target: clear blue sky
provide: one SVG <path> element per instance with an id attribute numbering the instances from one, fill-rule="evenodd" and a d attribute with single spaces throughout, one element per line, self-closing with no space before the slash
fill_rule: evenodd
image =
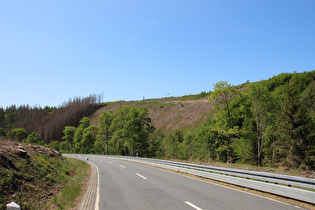
<path id="1" fill-rule="evenodd" d="M 46 106 L 58 106 L 69 99 L 78 96 L 84 97 L 90 94 L 100 94 L 104 91 L 104 101 L 135 100 L 173 96 L 189 95 L 211 90 L 216 82 L 223 80 L 235 85 L 241 84 L 248 80 L 252 82 L 266 79 L 284 72 L 301 72 L 315 70 L 315 0 L 155 0 L 27 0 L 0 0 L 0 108 L 14 104 L 19 105 L 24 104 Z"/>

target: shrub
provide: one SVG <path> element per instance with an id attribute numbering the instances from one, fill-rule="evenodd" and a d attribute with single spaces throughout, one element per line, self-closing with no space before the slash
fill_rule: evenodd
<path id="1" fill-rule="evenodd" d="M 34 144 L 38 144 L 43 145 L 43 142 L 41 137 L 38 133 L 34 132 L 28 136 L 26 141 L 29 143 Z"/>
<path id="2" fill-rule="evenodd" d="M 27 138 L 28 135 L 25 129 L 23 128 L 16 128 L 12 130 L 7 133 L 7 137 L 12 140 L 21 141 Z"/>

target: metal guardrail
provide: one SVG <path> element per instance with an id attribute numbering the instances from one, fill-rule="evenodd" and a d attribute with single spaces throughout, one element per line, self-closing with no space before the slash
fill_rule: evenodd
<path id="1" fill-rule="evenodd" d="M 237 169 L 209 166 L 201 165 L 186 163 L 172 161 L 158 160 L 153 160 L 164 164 L 175 165 L 189 168 L 193 168 L 197 170 L 201 170 L 201 169 L 205 171 L 214 172 L 227 175 L 243 177 L 243 178 L 256 179 L 262 181 L 275 183 L 304 188 L 315 190 L 315 179 L 313 179 L 301 177 L 292 176 L 277 174 L 262 172 L 253 171 Z"/>
<path id="2" fill-rule="evenodd" d="M 101 156 L 106 158 L 128 160 L 130 161 L 143 163 L 159 167 L 187 173 L 211 179 L 232 184 L 257 190 L 294 199 L 313 204 L 315 204 L 315 179 L 284 175 L 263 172 L 226 168 L 209 166 L 201 165 L 179 162 L 146 158 L 142 158 L 125 156 Z"/>

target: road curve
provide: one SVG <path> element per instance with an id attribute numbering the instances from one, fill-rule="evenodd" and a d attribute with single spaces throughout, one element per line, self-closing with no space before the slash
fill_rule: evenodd
<path id="1" fill-rule="evenodd" d="M 80 210 L 90 210 L 97 209 L 98 205 L 95 205 L 96 201 L 96 197 L 98 192 L 98 180 L 98 168 L 91 163 L 89 163 L 91 167 L 91 174 L 88 182 L 87 187 L 81 202 L 77 209 Z"/>
<path id="2" fill-rule="evenodd" d="M 302 209 L 293 205 L 284 203 L 247 193 L 206 182 L 163 170 L 131 162 L 109 159 L 101 156 L 97 157 L 89 157 L 88 162 L 92 163 L 98 169 L 99 175 L 99 196 L 95 205 L 95 209 L 105 210 L 108 209 L 126 209 L 130 210 L 135 209 L 139 210 L 144 209 L 185 209 L 189 210 L 198 209 L 253 209 L 257 210 L 262 209 Z M 87 160 L 87 156 L 83 156 L 77 155 L 77 158 Z"/>

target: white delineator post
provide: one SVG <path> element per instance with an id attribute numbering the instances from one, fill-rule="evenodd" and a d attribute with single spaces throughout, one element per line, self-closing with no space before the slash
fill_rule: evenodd
<path id="1" fill-rule="evenodd" d="M 7 203 L 6 208 L 8 210 L 20 210 L 20 206 L 14 202 L 12 202 L 8 204 Z"/>

